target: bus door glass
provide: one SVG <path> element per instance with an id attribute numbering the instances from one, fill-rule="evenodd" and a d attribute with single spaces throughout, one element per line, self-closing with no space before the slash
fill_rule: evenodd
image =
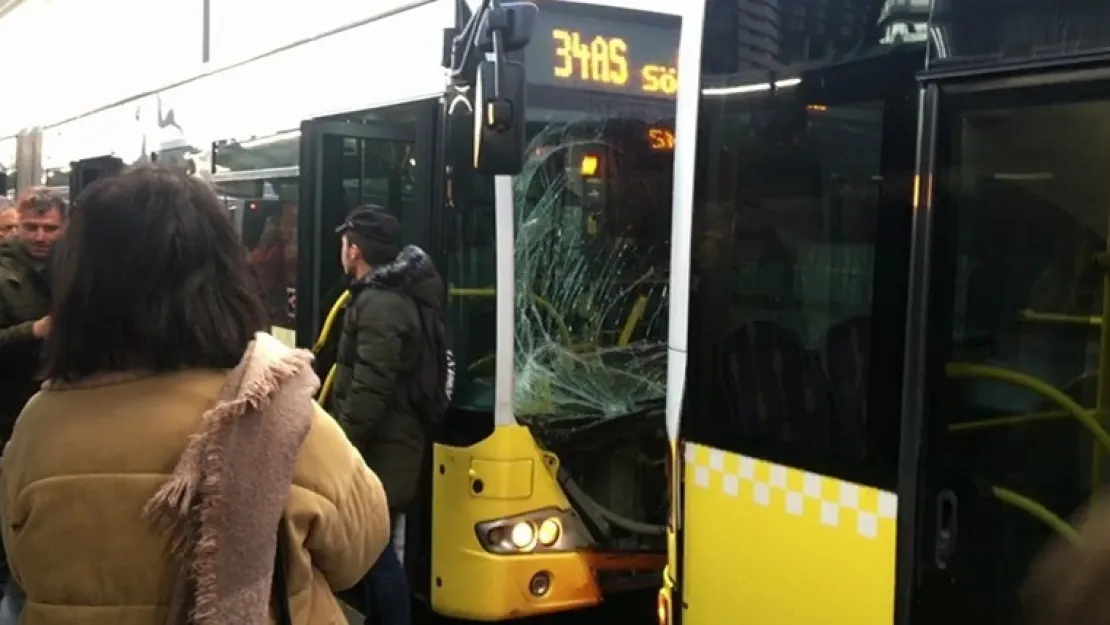
<path id="1" fill-rule="evenodd" d="M 916 409 L 924 411 L 922 492 L 914 498 L 924 507 L 915 515 L 919 530 L 913 622 L 933 624 L 1013 623 L 1039 603 L 1023 603 L 1023 587 L 1046 545 L 1074 540 L 1076 516 L 1110 475 L 1110 443 L 1105 416 L 1110 400 L 1110 311 L 1105 299 L 1110 203 L 1106 174 L 1110 158 L 1110 90 L 1106 83 L 1053 81 L 1046 75 L 1039 86 L 1019 89 L 977 85 L 931 87 L 929 102 L 939 106 L 935 131 L 935 168 L 933 202 L 922 205 L 933 219 L 928 310 L 920 311 L 925 322 L 925 385 Z M 1055 592 L 1069 585 L 1081 592 L 1067 569 L 1041 571 L 1037 589 Z"/>
<path id="2" fill-rule="evenodd" d="M 286 129 L 280 132 L 216 140 L 212 146 L 213 171 L 210 178 L 238 232 L 260 286 L 272 333 L 292 345 L 295 317 L 287 296 L 287 290 L 297 288 L 297 265 L 295 233 L 299 191 L 298 180 L 298 165 L 300 134 L 297 129 Z M 185 169 L 203 167 L 204 153 L 190 150 L 183 156 L 172 156 L 185 164 Z"/>
<path id="3" fill-rule="evenodd" d="M 288 304 L 295 313 L 298 346 L 312 346 L 331 308 L 346 286 L 339 259 L 340 241 L 335 231 L 351 209 L 365 205 L 382 206 L 408 226 L 415 210 L 415 171 L 418 158 L 415 124 L 362 121 L 309 120 L 301 124 L 300 189 L 300 208 L 296 221 L 299 233 L 291 239 L 297 241 L 298 286 L 287 293 Z M 416 234 L 404 227 L 405 241 L 418 242 Z M 329 337 L 329 344 L 334 344 L 334 337 Z"/>

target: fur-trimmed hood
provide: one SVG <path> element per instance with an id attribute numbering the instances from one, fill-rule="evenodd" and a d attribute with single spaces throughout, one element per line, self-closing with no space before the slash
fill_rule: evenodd
<path id="1" fill-rule="evenodd" d="M 352 283 L 351 288 L 353 295 L 366 288 L 395 291 L 403 293 L 432 308 L 442 309 L 444 301 L 444 285 L 429 255 L 418 246 L 410 245 L 402 250 L 392 262 L 374 267 L 369 273 Z"/>

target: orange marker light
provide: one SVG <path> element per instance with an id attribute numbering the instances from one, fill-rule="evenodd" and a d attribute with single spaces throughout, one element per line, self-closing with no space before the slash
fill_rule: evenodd
<path id="1" fill-rule="evenodd" d="M 585 177 L 591 177 L 596 175 L 599 167 L 599 160 L 597 156 L 588 154 L 583 157 L 581 165 L 581 174 Z"/>

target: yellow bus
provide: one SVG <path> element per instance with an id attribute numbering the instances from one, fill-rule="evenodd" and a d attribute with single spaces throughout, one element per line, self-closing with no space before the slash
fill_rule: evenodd
<path id="1" fill-rule="evenodd" d="M 322 32 L 300 34 L 249 57 L 199 65 L 191 76 L 163 75 L 125 99 L 98 83 L 82 94 L 96 105 L 60 119 L 40 118 L 34 109 L 4 123 L 21 130 L 0 140 L 0 168 L 21 186 L 79 187 L 122 166 L 153 160 L 182 167 L 216 186 L 259 274 L 274 335 L 291 344 L 312 348 L 344 291 L 335 229 L 354 205 L 379 204 L 399 217 L 406 241 L 426 248 L 449 285 L 446 313 L 454 339 L 458 374 L 454 405 L 429 454 L 425 497 L 408 512 L 404 529 L 404 560 L 415 592 L 437 615 L 492 622 L 595 606 L 615 595 L 638 589 L 653 594 L 666 559 L 665 389 L 669 241 L 679 15 L 687 0 L 540 1 L 527 46 L 508 50 L 509 60 L 523 64 L 528 107 L 522 108 L 523 164 L 511 177 L 482 174 L 473 163 L 475 87 L 444 82 L 450 44 L 488 3 L 450 0 L 387 0 L 322 8 L 311 20 Z M 326 345 L 318 354 L 321 374 L 331 365 Z M 274 32 L 304 32 L 299 24 L 286 24 Z M 277 23 L 300 13 L 270 15 Z"/>
<path id="2" fill-rule="evenodd" d="M 680 0 L 648 2 L 541 2 L 532 40 L 519 57 L 528 75 L 524 170 L 512 177 L 481 176 L 451 160 L 453 154 L 472 157 L 473 96 L 465 91 L 449 93 L 444 105 L 449 169 L 447 205 L 456 216 L 445 231 L 450 287 L 451 307 L 461 363 L 454 411 L 434 452 L 431 521 L 431 604 L 436 613 L 476 620 L 493 621 L 595 606 L 612 594 L 654 588 L 665 562 L 666 473 L 667 442 L 664 427 L 670 207 Z"/>
<path id="3" fill-rule="evenodd" d="M 669 561 L 658 603 L 660 622 L 687 625 L 864 625 L 1019 622 L 1028 567 L 1049 540 L 1077 540 L 1072 519 L 1106 479 L 1110 388 L 1110 303 L 1106 279 L 1110 193 L 1104 179 L 1110 99 L 1109 39 L 1086 27 L 1106 18 L 1102 8 L 1035 1 L 1012 7 L 980 0 L 924 3 L 887 1 L 776 2 L 709 0 L 688 5 L 680 45 L 672 248 L 668 430 L 674 451 Z"/>

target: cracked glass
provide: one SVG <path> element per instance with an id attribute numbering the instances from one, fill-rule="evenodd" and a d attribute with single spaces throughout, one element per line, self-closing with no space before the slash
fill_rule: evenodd
<path id="1" fill-rule="evenodd" d="M 525 170 L 514 178 L 516 304 L 514 413 L 532 425 L 570 417 L 575 424 L 635 413 L 662 403 L 665 396 L 667 299 L 673 147 L 673 101 L 630 108 L 595 105 L 574 111 L 530 109 Z M 493 409 L 495 261 L 491 178 L 481 177 L 472 185 L 457 184 L 453 203 L 464 210 L 450 227 L 448 240 L 456 242 L 447 268 L 453 306 L 449 307 L 461 369 L 456 405 L 471 410 Z"/>
<path id="2" fill-rule="evenodd" d="M 673 122 L 638 111 L 609 110 L 602 113 L 571 115 L 553 111 L 534 111 L 525 169 L 514 181 L 516 216 L 515 270 L 517 278 L 514 410 L 518 417 L 607 418 L 635 413 L 665 398 L 667 297 L 673 140 Z"/>

